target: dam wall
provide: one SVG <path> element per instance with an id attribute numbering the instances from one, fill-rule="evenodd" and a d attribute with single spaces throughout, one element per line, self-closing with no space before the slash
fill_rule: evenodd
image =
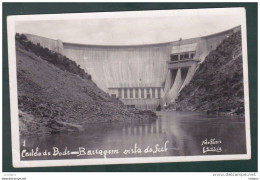
<path id="1" fill-rule="evenodd" d="M 60 52 L 65 56 L 73 60 L 84 70 L 91 75 L 92 79 L 97 85 L 100 88 L 114 97 L 119 99 L 126 105 L 130 107 L 135 107 L 141 109 L 155 109 L 159 105 L 159 101 L 163 93 L 163 84 L 164 84 L 167 71 L 167 61 L 169 61 L 172 48 L 172 42 L 152 44 L 121 46 L 115 46 L 111 45 L 107 46 L 103 45 L 93 45 L 69 43 L 65 42 L 61 43 L 59 41 L 32 35 L 26 35 L 29 40 L 36 44 L 40 43 L 41 46 L 46 47 L 53 51 Z"/>
<path id="2" fill-rule="evenodd" d="M 172 46 L 171 43 L 166 43 L 149 45 L 127 46 L 105 46 L 83 45 L 79 44 L 63 43 L 64 51 L 64 55 L 71 59 L 75 60 L 77 63 L 79 65 L 91 75 L 94 82 L 102 89 L 108 93 L 108 88 L 135 87 L 161 87 L 163 83 L 166 73 L 167 65 L 166 63 L 169 59 Z"/>
<path id="3" fill-rule="evenodd" d="M 206 36 L 199 38 L 198 43 L 199 44 L 198 47 L 197 52 L 197 56 L 195 56 L 195 59 L 201 59 L 201 62 L 203 62 L 208 54 L 213 50 L 215 50 L 218 45 L 226 38 L 233 34 L 235 31 L 236 33 L 236 29 L 232 29 L 230 30 L 229 30 L 214 34 L 207 36 Z"/>
<path id="4" fill-rule="evenodd" d="M 60 40 L 54 40 L 34 35 L 26 34 L 27 38 L 35 44 L 39 43 L 42 46 L 48 48 L 53 51 L 58 52 L 73 60 L 90 75 L 99 88 L 110 94 L 112 97 L 120 99 L 124 104 L 130 107 L 136 107 L 142 109 L 150 109 L 154 110 L 160 104 L 161 107 L 175 101 L 181 91 L 191 80 L 201 62 L 203 62 L 208 54 L 213 50 L 226 38 L 240 29 L 240 25 L 232 29 L 214 34 L 206 36 L 188 39 L 180 39 L 177 41 L 153 44 L 131 45 L 93 45 L 64 42 Z"/>
<path id="5" fill-rule="evenodd" d="M 62 55 L 63 53 L 63 44 L 61 40 L 55 40 L 39 36 L 35 35 L 27 34 L 25 34 L 28 40 L 29 40 L 35 44 L 40 44 L 42 47 L 47 48 L 50 50 L 61 53 Z"/>

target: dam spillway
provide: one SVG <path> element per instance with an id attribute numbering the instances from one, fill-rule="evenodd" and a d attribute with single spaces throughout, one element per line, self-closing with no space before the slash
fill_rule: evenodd
<path id="1" fill-rule="evenodd" d="M 136 45 L 93 45 L 64 42 L 30 34 L 26 34 L 28 40 L 47 48 L 53 51 L 58 52 L 74 61 L 83 69 L 92 76 L 92 80 L 96 83 L 99 88 L 108 93 L 114 98 L 118 98 L 126 105 L 130 107 L 135 107 L 141 109 L 156 109 L 159 104 L 162 106 L 174 101 L 183 87 L 189 83 L 200 63 L 204 61 L 205 57 L 221 43 L 224 39 L 240 29 L 240 26 L 229 30 L 207 36 L 163 43 Z"/>

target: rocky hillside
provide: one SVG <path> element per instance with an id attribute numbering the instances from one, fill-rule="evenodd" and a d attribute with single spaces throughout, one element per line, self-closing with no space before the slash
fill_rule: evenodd
<path id="1" fill-rule="evenodd" d="M 88 74 L 71 60 L 57 53 L 51 51 L 38 45 L 33 44 L 22 35 L 16 34 L 16 41 L 17 76 L 18 84 L 18 93 L 19 115 L 20 134 L 24 135 L 31 134 L 45 134 L 84 130 L 84 126 L 86 126 L 90 123 L 100 123 L 119 122 L 126 123 L 145 122 L 152 121 L 156 119 L 155 113 L 148 111 L 140 111 L 136 109 L 132 109 L 126 108 L 119 100 L 114 100 L 106 93 L 99 89 Z"/>
<path id="2" fill-rule="evenodd" d="M 244 116 L 244 102 L 243 79 L 242 51 L 241 36 L 241 31 L 239 31 L 227 38 L 213 51 L 207 56 L 204 62 L 200 65 L 193 78 L 191 82 L 181 91 L 179 96 L 175 103 L 170 105 L 169 108 L 173 108 L 178 110 L 187 111 L 195 111 L 206 112 L 210 114 L 222 114 L 229 115 L 227 114 L 238 115 Z"/>

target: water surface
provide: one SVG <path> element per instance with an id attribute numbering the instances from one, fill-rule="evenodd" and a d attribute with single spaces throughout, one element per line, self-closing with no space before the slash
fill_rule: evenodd
<path id="1" fill-rule="evenodd" d="M 66 134 L 57 134 L 37 136 L 21 136 L 21 152 L 24 151 L 30 152 L 38 147 L 38 152 L 50 152 L 49 156 L 47 155 L 22 157 L 21 160 L 50 159 L 104 158 L 104 150 L 110 150 L 111 154 L 106 154 L 106 158 L 133 157 L 146 157 L 169 156 L 184 156 L 226 154 L 246 154 L 246 148 L 245 127 L 244 118 L 232 117 L 223 117 L 191 112 L 182 112 L 174 111 L 172 112 L 157 112 L 158 118 L 155 122 L 144 124 L 137 124 L 129 126 L 110 124 L 103 124 L 89 125 L 86 131 L 80 133 Z M 57 156 L 53 156 L 54 151 L 54 147 L 58 148 L 60 153 L 66 150 L 72 152 L 79 152 L 79 148 L 84 148 L 85 152 L 90 154 L 79 156 L 74 154 Z M 202 145 L 202 142 L 211 139 L 222 143 L 210 145 Z M 203 148 L 209 147 L 222 148 L 219 152 L 213 151 L 203 152 Z M 22 145 L 25 140 L 25 146 Z M 103 151 L 103 154 L 97 153 Z"/>

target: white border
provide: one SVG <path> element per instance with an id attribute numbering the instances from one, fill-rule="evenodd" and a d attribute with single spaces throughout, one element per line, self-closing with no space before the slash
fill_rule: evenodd
<path id="1" fill-rule="evenodd" d="M 247 43 L 246 34 L 246 13 L 244 8 L 214 8 L 209 9 L 200 9 L 178 10 L 168 10 L 146 11 L 115 12 L 95 13 L 85 13 L 63 14 L 32 15 L 8 16 L 7 20 L 8 40 L 9 70 L 10 99 L 11 107 L 11 126 L 12 148 L 13 167 L 36 167 L 59 166 L 86 165 L 115 164 L 145 163 L 179 162 L 196 161 L 206 161 L 229 160 L 251 159 L 251 151 L 250 128 L 249 105 L 248 72 Z M 175 16 L 209 15 L 233 15 L 238 14 L 241 18 L 242 40 L 243 66 L 244 89 L 245 107 L 245 114 L 246 140 L 247 154 L 231 155 L 216 155 L 194 156 L 157 157 L 126 158 L 93 159 L 83 159 L 47 160 L 25 161 L 20 161 L 19 129 L 18 104 L 17 86 L 16 65 L 15 35 L 15 22 L 19 21 L 46 20 L 92 19 L 117 18 L 149 17 L 154 16 L 158 17 Z"/>

